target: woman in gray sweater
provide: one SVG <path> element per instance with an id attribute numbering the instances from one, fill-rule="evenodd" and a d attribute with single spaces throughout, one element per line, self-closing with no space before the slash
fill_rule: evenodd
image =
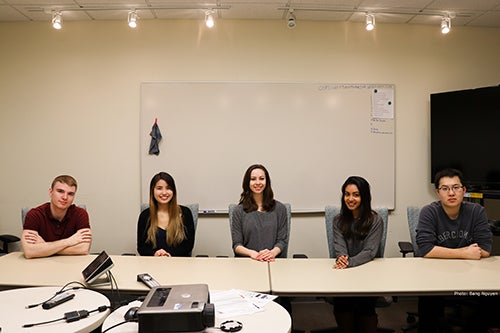
<path id="1" fill-rule="evenodd" d="M 232 216 L 232 225 L 231 229 L 233 250 L 236 256 L 244 256 L 261 261 L 274 261 L 275 258 L 287 256 L 283 249 L 286 249 L 288 241 L 288 228 L 286 207 L 281 203 L 274 199 L 274 195 L 271 187 L 271 181 L 267 169 L 263 166 L 259 164 L 254 164 L 247 169 L 244 176 L 242 185 L 243 189 L 239 203 L 235 209 Z"/>
<path id="2" fill-rule="evenodd" d="M 340 214 L 335 217 L 333 229 L 334 246 L 337 258 L 334 269 L 344 269 L 361 265 L 372 260 L 377 255 L 382 238 L 383 226 L 382 218 L 371 209 L 371 200 L 370 185 L 364 178 L 357 176 L 350 176 L 342 186 L 341 209 Z M 335 297 L 334 302 L 334 312 L 340 332 L 358 332 L 363 333 L 376 332 L 377 324 L 377 315 L 375 311 L 376 297 Z"/>

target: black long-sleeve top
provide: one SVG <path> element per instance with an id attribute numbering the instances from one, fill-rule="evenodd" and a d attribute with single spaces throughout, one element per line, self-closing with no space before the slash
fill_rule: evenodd
<path id="1" fill-rule="evenodd" d="M 190 208 L 180 205 L 186 238 L 182 242 L 175 246 L 168 246 L 166 239 L 166 230 L 157 227 L 156 238 L 156 247 L 153 247 L 151 243 L 147 242 L 147 234 L 150 224 L 150 209 L 148 208 L 141 212 L 138 220 L 137 233 L 137 250 L 140 255 L 145 256 L 153 256 L 156 251 L 160 249 L 163 249 L 168 252 L 172 256 L 191 256 L 191 252 L 193 248 L 195 239 L 195 234 L 193 217 Z"/>

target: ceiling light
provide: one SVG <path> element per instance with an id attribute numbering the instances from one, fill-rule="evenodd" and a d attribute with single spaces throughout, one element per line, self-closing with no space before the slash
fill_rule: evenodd
<path id="1" fill-rule="evenodd" d="M 296 18 L 293 12 L 293 9 L 290 9 L 288 14 L 287 17 L 287 27 L 290 29 L 292 29 L 296 27 Z"/>
<path id="2" fill-rule="evenodd" d="M 367 31 L 369 31 L 374 30 L 375 26 L 375 16 L 372 14 L 366 14 L 366 23 L 365 27 Z"/>
<path id="3" fill-rule="evenodd" d="M 138 15 L 137 14 L 135 10 L 130 10 L 128 14 L 128 24 L 130 28 L 136 28 L 137 26 Z"/>
<path id="4" fill-rule="evenodd" d="M 205 13 L 205 23 L 208 28 L 210 28 L 214 27 L 215 23 L 214 18 L 214 11 L 212 10 L 207 10 Z"/>
<path id="5" fill-rule="evenodd" d="M 52 19 L 52 24 L 53 28 L 58 30 L 62 28 L 62 16 L 61 12 L 53 12 Z"/>
<path id="6" fill-rule="evenodd" d="M 446 34 L 450 32 L 451 28 L 451 19 L 449 16 L 445 16 L 442 18 L 441 25 L 441 30 L 442 34 Z"/>

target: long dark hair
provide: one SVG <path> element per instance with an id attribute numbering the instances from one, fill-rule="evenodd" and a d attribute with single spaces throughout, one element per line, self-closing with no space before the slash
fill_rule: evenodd
<path id="1" fill-rule="evenodd" d="M 267 170 L 263 165 L 259 164 L 254 164 L 249 167 L 245 172 L 242 184 L 243 191 L 241 194 L 239 204 L 242 204 L 245 212 L 249 212 L 257 210 L 258 206 L 253 197 L 253 193 L 250 188 L 251 172 L 256 169 L 260 169 L 264 171 L 266 179 L 266 185 L 263 192 L 263 209 L 268 212 L 273 210 L 275 206 L 274 194 L 271 185 L 271 180 L 269 174 Z"/>
<path id="2" fill-rule="evenodd" d="M 148 231 L 147 241 L 151 243 L 156 248 L 156 235 L 158 223 L 158 202 L 154 196 L 154 189 L 159 180 L 164 180 L 172 191 L 173 195 L 168 205 L 169 222 L 167 228 L 167 245 L 176 245 L 183 241 L 186 238 L 184 230 L 184 225 L 181 213 L 181 209 L 177 202 L 177 193 L 174 179 L 171 175 L 165 172 L 160 172 L 151 178 L 150 187 L 150 197 L 149 201 L 150 215 L 150 225 Z"/>
<path id="3" fill-rule="evenodd" d="M 371 206 L 371 200 L 370 185 L 364 178 L 357 176 L 350 176 L 344 183 L 341 188 L 342 192 L 341 199 L 341 207 L 339 223 L 339 228 L 346 239 L 364 239 L 369 232 L 372 225 L 375 212 L 372 211 Z M 355 221 L 352 211 L 348 209 L 344 199 L 345 190 L 348 185 L 353 185 L 357 186 L 361 200 L 359 208 L 359 219 L 360 223 L 356 223 L 353 228 L 352 226 Z"/>

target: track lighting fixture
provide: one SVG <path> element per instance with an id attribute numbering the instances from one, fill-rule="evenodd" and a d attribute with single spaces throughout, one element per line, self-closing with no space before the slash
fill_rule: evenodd
<path id="1" fill-rule="evenodd" d="M 135 10 L 130 10 L 128 14 L 128 24 L 130 28 L 136 28 L 137 26 L 138 15 L 137 14 Z"/>
<path id="2" fill-rule="evenodd" d="M 137 28 L 139 17 L 136 10 L 147 11 L 157 9 L 161 10 L 174 9 L 181 9 L 176 6 L 171 8 L 165 5 L 158 7 L 146 6 L 148 7 L 114 6 L 100 6 L 91 7 L 90 5 L 77 8 L 62 6 L 42 8 L 45 14 L 52 14 L 52 25 L 54 29 L 62 29 L 63 12 L 70 11 L 94 11 L 117 10 L 128 13 L 127 20 L 130 28 Z M 440 27 L 442 34 L 448 34 L 451 30 L 451 20 L 457 17 L 468 17 L 466 13 L 442 12 L 426 12 L 400 11 L 392 13 L 397 14 L 420 15 L 432 16 L 434 20 L 438 18 L 442 18 Z M 384 15 L 383 9 L 358 9 L 348 10 L 340 8 L 325 8 L 321 11 L 345 13 L 356 13 L 355 19 L 358 19 L 365 14 L 365 27 L 367 31 L 375 30 L 376 21 L 374 12 L 378 15 Z M 220 18 L 224 10 L 229 10 L 231 6 L 219 4 L 193 8 L 189 6 L 184 9 L 195 10 L 200 14 L 204 12 L 205 16 L 205 26 L 212 29 L 215 25 L 215 14 Z M 286 20 L 286 24 L 289 29 L 294 29 L 297 24 L 294 9 L 287 5 L 286 6 L 277 8 Z M 297 11 L 311 11 L 317 9 L 301 7 Z"/>
<path id="3" fill-rule="evenodd" d="M 205 13 L 205 23 L 208 28 L 210 28 L 214 27 L 215 23 L 214 18 L 214 11 L 212 10 L 207 10 Z"/>
<path id="4" fill-rule="evenodd" d="M 366 20 L 365 27 L 367 31 L 369 31 L 374 30 L 375 26 L 375 16 L 372 14 L 368 14 L 367 12 L 366 16 Z"/>
<path id="5" fill-rule="evenodd" d="M 293 12 L 293 9 L 290 9 L 288 14 L 287 17 L 287 27 L 290 29 L 292 29 L 296 27 L 296 18 Z"/>
<path id="6" fill-rule="evenodd" d="M 451 28 L 451 19 L 449 16 L 445 16 L 442 18 L 441 25 L 441 32 L 442 34 L 446 34 L 450 32 Z"/>
<path id="7" fill-rule="evenodd" d="M 52 19 L 52 24 L 53 28 L 58 30 L 62 28 L 62 16 L 61 12 L 53 12 Z"/>

